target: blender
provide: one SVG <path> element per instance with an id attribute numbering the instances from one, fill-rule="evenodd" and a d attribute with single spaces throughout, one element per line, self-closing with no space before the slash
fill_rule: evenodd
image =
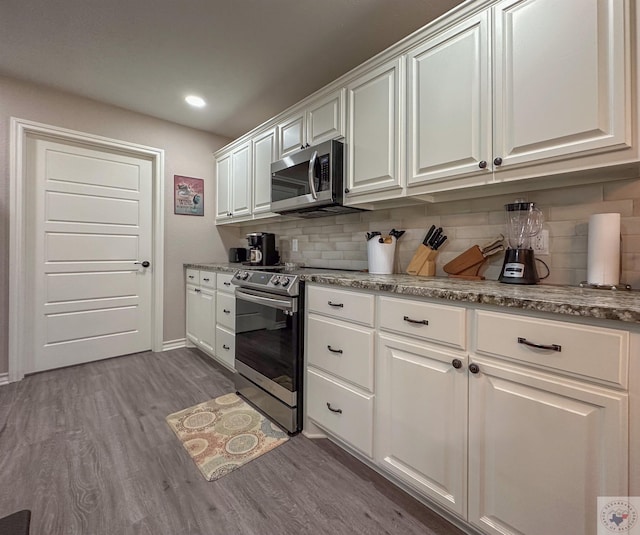
<path id="1" fill-rule="evenodd" d="M 531 245 L 531 239 L 542 231 L 543 215 L 533 202 L 527 202 L 518 198 L 514 203 L 506 204 L 506 232 L 508 244 L 502 269 L 499 278 L 500 282 L 511 284 L 535 284 L 540 280 L 537 272 L 535 255 Z"/>

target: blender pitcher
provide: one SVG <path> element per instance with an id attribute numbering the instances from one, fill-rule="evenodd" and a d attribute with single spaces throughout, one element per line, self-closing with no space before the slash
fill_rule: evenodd
<path id="1" fill-rule="evenodd" d="M 512 284 L 535 284 L 540 280 L 537 271 L 535 257 L 531 244 L 531 239 L 542 231 L 543 215 L 534 203 L 519 199 L 512 203 L 505 205 L 506 215 L 506 231 L 508 246 L 499 279 L 500 282 Z"/>

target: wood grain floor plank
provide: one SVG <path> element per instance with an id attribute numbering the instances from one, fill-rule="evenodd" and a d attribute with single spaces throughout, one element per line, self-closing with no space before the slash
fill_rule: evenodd
<path id="1" fill-rule="evenodd" d="M 315 441 L 299 436 L 217 481 L 207 483 L 164 420 L 168 414 L 233 391 L 232 375 L 192 348 L 159 353 L 148 352 L 28 376 L 22 382 L 0 387 L 0 517 L 26 507 L 32 510 L 32 533 L 55 535 L 259 535 L 274 533 L 281 535 L 340 535 L 344 534 L 461 535 L 460 531 L 329 441 Z"/>

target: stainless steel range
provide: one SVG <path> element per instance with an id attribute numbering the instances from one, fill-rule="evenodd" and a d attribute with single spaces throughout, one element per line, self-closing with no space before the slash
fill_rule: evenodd
<path id="1" fill-rule="evenodd" d="M 302 430 L 302 408 L 303 324 L 304 320 L 302 284 L 298 276 L 283 272 L 283 268 L 274 267 L 262 270 L 238 270 L 231 281 L 236 285 L 236 364 L 235 387 L 239 394 L 292 434 Z"/>

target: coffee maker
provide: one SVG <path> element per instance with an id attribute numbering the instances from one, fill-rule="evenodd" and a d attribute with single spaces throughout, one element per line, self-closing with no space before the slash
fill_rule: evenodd
<path id="1" fill-rule="evenodd" d="M 543 215 L 533 202 L 527 202 L 519 198 L 514 203 L 506 204 L 506 230 L 508 246 L 499 279 L 501 283 L 516 284 L 536 284 L 540 280 L 536 267 L 536 260 L 531 244 L 531 239 L 542 231 Z"/>
<path id="2" fill-rule="evenodd" d="M 246 235 L 249 247 L 249 258 L 248 265 L 257 266 L 269 266 L 277 264 L 279 260 L 279 255 L 275 245 L 275 235 L 271 233 L 266 233 L 259 232 Z"/>

